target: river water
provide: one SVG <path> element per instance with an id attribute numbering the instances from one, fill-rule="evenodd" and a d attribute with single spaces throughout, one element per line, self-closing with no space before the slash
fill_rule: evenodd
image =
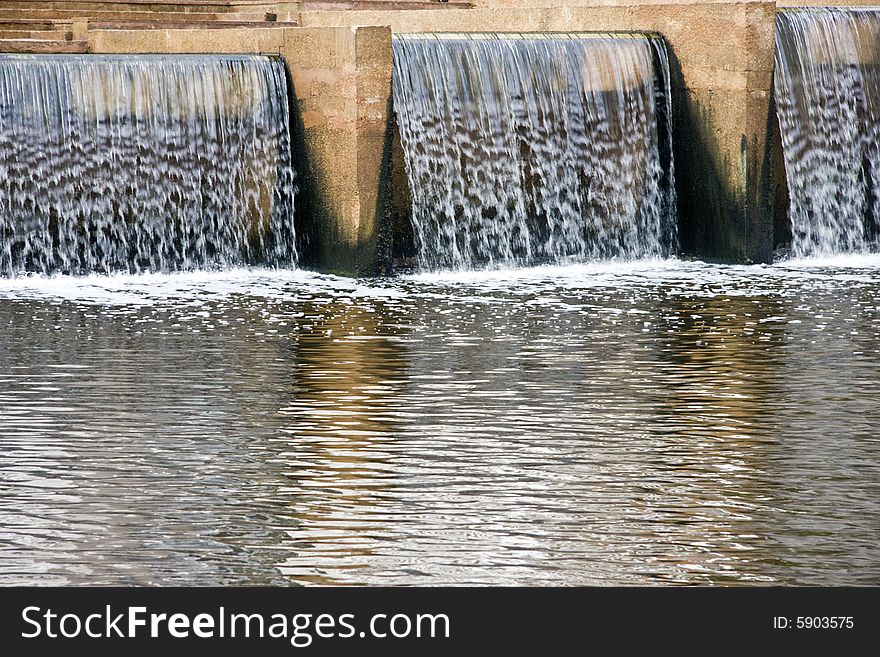
<path id="1" fill-rule="evenodd" d="M 692 583 L 880 584 L 880 256 L 865 257 L 748 267 L 665 261 L 351 280 L 301 271 L 236 270 L 220 273 L 0 279 L 0 584 L 505 584 L 546 585 Z"/>

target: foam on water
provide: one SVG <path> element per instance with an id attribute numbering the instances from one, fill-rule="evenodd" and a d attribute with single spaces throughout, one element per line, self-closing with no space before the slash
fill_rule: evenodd
<path id="1" fill-rule="evenodd" d="M 556 298 L 562 289 L 574 294 L 593 289 L 632 289 L 670 286 L 668 294 L 676 294 L 676 288 L 688 295 L 699 295 L 699 290 L 707 287 L 723 289 L 726 295 L 748 295 L 760 290 L 761 295 L 784 296 L 797 293 L 801 286 L 821 282 L 832 285 L 873 281 L 880 270 L 880 254 L 848 254 L 833 257 L 794 259 L 770 265 L 724 265 L 674 259 L 648 259 L 632 261 L 600 261 L 561 266 L 553 265 L 474 271 L 425 271 L 391 278 L 357 279 L 296 269 L 239 268 L 163 273 L 60 276 L 31 275 L 0 279 L 0 300 L 45 299 L 111 307 L 137 307 L 223 300 L 237 297 L 295 303 L 312 294 L 344 295 L 353 299 L 383 300 L 386 304 L 409 298 L 434 300 L 442 305 L 449 294 L 468 294 L 475 301 L 490 302 L 495 294 L 535 296 L 546 292 Z"/>
<path id="2" fill-rule="evenodd" d="M 234 267 L 223 270 L 207 270 L 136 274 L 114 273 L 109 275 L 93 274 L 82 276 L 61 275 L 57 276 L 31 275 L 0 279 L 0 300 L 29 299 L 48 299 L 108 306 L 160 306 L 190 299 L 200 302 L 237 297 L 278 301 L 297 301 L 302 290 L 318 293 L 345 294 L 353 298 L 365 297 L 390 299 L 404 294 L 392 286 L 375 285 L 368 281 L 298 269 L 241 268 Z"/>

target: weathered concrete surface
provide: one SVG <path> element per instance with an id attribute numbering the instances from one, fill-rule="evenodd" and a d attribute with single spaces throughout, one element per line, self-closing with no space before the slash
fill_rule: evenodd
<path id="1" fill-rule="evenodd" d="M 5 53 L 61 54 L 88 53 L 88 44 L 85 40 L 59 39 L 17 38 L 6 39 L 0 37 L 0 52 Z"/>
<path id="2" fill-rule="evenodd" d="M 474 7 L 481 8 L 493 8 L 544 9 L 558 7 L 584 7 L 607 6 L 636 5 L 692 4 L 695 0 L 470 0 Z M 851 6 L 878 6 L 878 0 L 775 0 L 776 7 L 806 7 Z M 700 0 L 700 4 L 729 4 L 730 0 Z"/>
<path id="3" fill-rule="evenodd" d="M 390 160 L 389 102 L 391 85 L 391 36 L 388 27 L 338 27 L 305 29 L 291 28 L 241 28 L 221 30 L 176 29 L 143 31 L 121 30 L 90 31 L 90 48 L 93 53 L 247 53 L 277 54 L 284 59 L 291 76 L 294 156 L 300 186 L 297 213 L 305 263 L 320 269 L 354 275 L 374 274 L 382 270 L 390 257 L 387 221 L 388 183 Z"/>
<path id="4" fill-rule="evenodd" d="M 432 10 L 455 9 L 465 9 L 474 6 L 473 0 L 300 0 L 276 3 L 275 10 L 281 15 L 293 11 L 305 11 L 342 10 L 352 11 L 375 10 L 391 11 L 405 9 L 428 9 Z"/>
<path id="5" fill-rule="evenodd" d="M 458 31 L 519 32 L 622 31 L 659 31 L 670 45 L 673 68 L 675 152 L 680 202 L 682 247 L 685 253 L 705 258 L 739 262 L 769 262 L 773 241 L 772 228 L 771 160 L 767 146 L 772 90 L 775 2 L 757 1 L 658 2 L 651 0 L 594 0 L 590 6 L 525 9 L 476 9 L 464 11 L 332 12 L 298 12 L 287 16 L 304 26 L 357 25 L 389 25 L 393 32 Z"/>

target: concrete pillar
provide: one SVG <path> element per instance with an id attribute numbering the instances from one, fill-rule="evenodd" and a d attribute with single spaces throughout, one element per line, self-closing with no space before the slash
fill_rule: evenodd
<path id="1" fill-rule="evenodd" d="M 388 223 L 390 152 L 389 107 L 391 88 L 391 39 L 388 27 L 343 27 L 302 28 L 292 27 L 211 29 L 97 30 L 90 33 L 91 53 L 256 53 L 281 55 L 287 66 L 292 84 L 292 142 L 300 192 L 297 198 L 297 223 L 305 266 L 350 275 L 371 275 L 385 270 L 390 254 L 390 231 Z"/>
<path id="2" fill-rule="evenodd" d="M 741 2 L 686 6 L 674 28 L 667 24 L 665 33 L 670 44 L 678 79 L 674 93 L 676 112 L 676 135 L 675 152 L 680 205 L 681 246 L 685 254 L 719 261 L 752 263 L 769 262 L 772 256 L 774 203 L 772 189 L 773 167 L 768 132 L 775 119 L 772 110 L 772 79 L 775 33 L 775 2 Z"/>
<path id="3" fill-rule="evenodd" d="M 297 161 L 303 199 L 302 211 L 308 214 L 307 236 L 314 259 L 310 264 L 319 269 L 347 274 L 376 274 L 386 268 L 390 254 L 388 219 L 390 157 L 389 102 L 391 90 L 391 33 L 387 27 L 343 28 L 319 30 L 284 30 L 285 38 L 281 54 L 288 65 L 299 111 L 295 121 L 294 139 L 302 154 Z"/>
<path id="4" fill-rule="evenodd" d="M 277 14 L 277 20 L 282 21 L 287 21 L 292 19 L 291 17 L 303 10 L 305 4 L 304 0 L 292 0 L 290 1 L 277 3 L 275 7 Z"/>
<path id="5" fill-rule="evenodd" d="M 86 39 L 88 30 L 88 20 L 75 20 L 70 23 L 70 31 L 72 36 L 72 40 L 78 41 Z"/>

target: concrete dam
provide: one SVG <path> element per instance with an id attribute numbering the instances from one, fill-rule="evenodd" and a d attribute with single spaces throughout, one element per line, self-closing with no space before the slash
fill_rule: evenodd
<path id="1" fill-rule="evenodd" d="M 875 249 L 877 237 L 877 142 L 872 107 L 880 100 L 875 77 L 877 11 L 867 8 L 794 8 L 771 2 L 546 2 L 546 8 L 501 0 L 481 3 L 188 3 L 164 4 L 164 14 L 145 2 L 55 2 L 35 11 L 23 3 L 2 3 L 0 78 L 0 240 L 0 268 L 7 276 L 22 272 L 161 271 L 247 264 L 294 265 L 351 275 L 382 274 L 400 266 L 471 268 L 679 255 L 720 262 L 767 263 L 780 253 L 802 255 Z"/>
<path id="2" fill-rule="evenodd" d="M 677 236 L 668 59 L 663 41 L 657 37 L 582 35 L 518 35 L 473 33 L 394 36 L 394 106 L 405 162 L 411 202 L 410 218 L 420 268 L 461 268 L 613 258 L 662 257 L 676 252 Z"/>
<path id="3" fill-rule="evenodd" d="M 0 0 L 0 586 L 583 586 L 878 586 L 880 578 L 880 5 L 831 6 L 818 0 Z M 744 623 L 709 609 L 727 627 L 752 625 L 780 638 L 785 611 L 742 606 Z M 812 625 L 797 637 L 839 636 L 844 627 Z M 454 610 L 456 629 L 479 618 Z M 522 628 L 507 622 L 499 631 L 519 640 Z M 314 616 L 296 599 L 285 613 Z M 584 617 L 582 605 L 565 603 L 571 619 Z M 49 590 L 56 612 L 74 611 Z M 29 629 L 11 617 L 9 632 Z"/>

